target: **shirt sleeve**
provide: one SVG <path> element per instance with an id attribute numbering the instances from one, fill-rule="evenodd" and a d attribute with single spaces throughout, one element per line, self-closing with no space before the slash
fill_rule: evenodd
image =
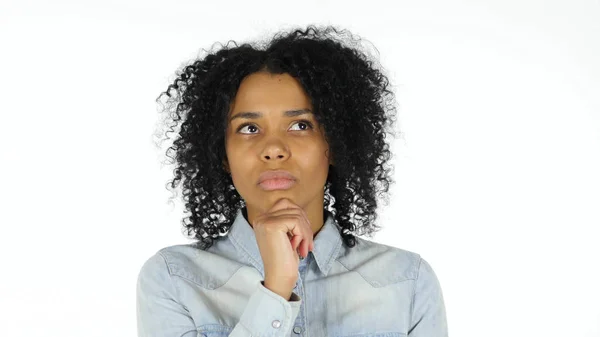
<path id="1" fill-rule="evenodd" d="M 410 328 L 408 332 L 408 337 L 447 337 L 448 333 L 446 313 L 442 290 L 437 277 L 429 263 L 420 257 L 419 267 L 413 295 L 413 302 L 411 308 L 411 315 Z"/>
<path id="2" fill-rule="evenodd" d="M 300 297 L 293 292 L 289 301 L 288 301 L 264 286 L 264 281 L 261 281 L 250 298 L 238 324 L 234 328 L 229 336 L 234 337 L 261 336 L 290 336 L 293 325 L 297 317 L 302 302 Z"/>
<path id="3" fill-rule="evenodd" d="M 165 259 L 160 253 L 156 253 L 143 264 L 138 276 L 136 290 L 136 301 L 137 329 L 138 337 L 197 337 L 197 331 L 195 324 L 187 309 L 183 305 L 178 302 L 177 290 L 172 281 Z"/>
<path id="4" fill-rule="evenodd" d="M 160 253 L 156 253 L 143 264 L 138 276 L 136 289 L 137 337 L 192 337 L 203 336 L 197 330 L 194 322 L 187 308 L 180 303 L 176 287 L 172 279 L 165 259 Z M 268 289 L 260 282 L 251 296 L 240 319 L 228 336 L 233 337 L 245 337 L 261 335 L 278 336 L 289 336 L 300 309 L 301 298 L 293 292 L 289 301 Z"/>

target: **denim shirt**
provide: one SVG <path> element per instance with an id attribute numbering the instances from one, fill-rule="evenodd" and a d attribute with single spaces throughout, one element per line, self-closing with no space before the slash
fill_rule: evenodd
<path id="1" fill-rule="evenodd" d="M 356 237 L 356 245 L 351 248 L 345 246 L 332 213 L 325 211 L 326 221 L 314 239 L 314 250 L 299 263 L 298 279 L 289 301 L 263 286 L 264 268 L 254 232 L 240 209 L 226 237 L 216 240 L 210 248 L 201 251 L 194 243 L 170 246 L 161 249 L 144 263 L 138 275 L 136 293 L 137 329 L 139 337 L 205 337 L 228 336 L 234 337 L 265 336 L 320 337 L 324 336 L 347 337 L 392 337 L 399 336 L 422 337 L 444 337 L 448 336 L 445 306 L 441 288 L 433 269 L 419 254 Z"/>

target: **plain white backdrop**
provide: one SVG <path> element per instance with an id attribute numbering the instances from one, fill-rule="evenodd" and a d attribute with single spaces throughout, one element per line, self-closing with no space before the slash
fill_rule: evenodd
<path id="1" fill-rule="evenodd" d="M 279 29 L 313 24 L 334 24 L 361 37 L 387 71 L 398 101 L 398 130 L 404 135 L 393 143 L 395 172 L 389 207 L 382 204 L 379 223 L 383 228 L 372 240 L 419 253 L 432 265 L 441 283 L 446 303 L 450 337 L 515 336 L 600 336 L 600 64 L 600 4 L 596 1 L 297 1 L 51 1 L 14 1 L 0 3 L 0 161 L 1 197 L 0 226 L 0 336 L 135 336 L 135 286 L 142 263 L 163 246 L 191 242 L 181 233 L 182 204 L 168 205 L 169 192 L 165 187 L 174 167 L 161 166 L 165 154 L 154 148 L 152 136 L 159 116 L 155 99 L 169 85 L 177 69 L 217 42 L 246 41 L 267 37 Z"/>

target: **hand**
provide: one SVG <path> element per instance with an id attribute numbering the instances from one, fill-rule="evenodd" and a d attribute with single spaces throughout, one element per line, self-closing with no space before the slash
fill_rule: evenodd
<path id="1" fill-rule="evenodd" d="M 267 212 L 262 214 L 255 219 L 252 225 L 263 262 L 265 273 L 264 286 L 285 298 L 289 299 L 298 277 L 299 255 L 306 257 L 310 251 L 314 249 L 313 234 L 309 220 L 304 210 L 287 198 L 281 198 Z"/>

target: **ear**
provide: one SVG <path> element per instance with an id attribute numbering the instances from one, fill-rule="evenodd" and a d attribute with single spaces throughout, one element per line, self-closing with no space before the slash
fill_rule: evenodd
<path id="1" fill-rule="evenodd" d="M 331 155 L 330 154 L 329 148 L 327 151 L 326 149 L 326 155 L 329 159 L 329 165 L 333 165 L 332 166 L 334 165 L 334 161 Z"/>
<path id="2" fill-rule="evenodd" d="M 227 160 L 227 158 L 224 158 L 222 162 L 224 170 L 228 173 L 231 174 L 229 164 Z"/>

